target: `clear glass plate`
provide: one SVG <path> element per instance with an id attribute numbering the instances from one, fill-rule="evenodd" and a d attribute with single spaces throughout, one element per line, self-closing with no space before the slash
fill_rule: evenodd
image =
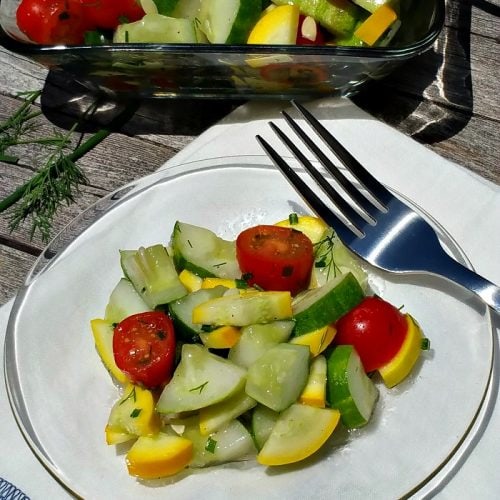
<path id="1" fill-rule="evenodd" d="M 168 168 L 128 186 L 103 199 L 72 222 L 44 251 L 15 302 L 5 340 L 5 371 L 10 402 L 20 428 L 35 454 L 55 477 L 72 492 L 84 498 L 185 498 L 200 494 L 206 499 L 235 498 L 297 499 L 310 498 L 396 498 L 416 492 L 449 464 L 457 451 L 470 443 L 485 402 L 493 365 L 493 330 L 488 310 L 465 291 L 432 277 L 409 278 L 372 271 L 371 283 L 378 293 L 393 303 L 402 306 L 416 318 L 431 341 L 432 349 L 424 354 L 411 377 L 390 392 L 379 383 L 381 396 L 372 421 L 364 428 L 348 435 L 337 433 L 315 457 L 293 466 L 267 469 L 251 461 L 192 471 L 164 480 L 141 482 L 127 475 L 123 450 L 105 444 L 104 431 L 110 408 L 119 395 L 95 350 L 89 320 L 103 315 L 108 296 L 121 274 L 117 250 L 168 241 L 175 219 L 209 227 L 225 238 L 234 237 L 242 228 L 259 223 L 271 223 L 284 218 L 292 211 L 304 213 L 309 210 L 277 170 L 261 157 L 238 157 L 195 162 Z M 450 236 L 434 222 L 446 247 L 458 260 L 467 263 L 466 257 Z"/>

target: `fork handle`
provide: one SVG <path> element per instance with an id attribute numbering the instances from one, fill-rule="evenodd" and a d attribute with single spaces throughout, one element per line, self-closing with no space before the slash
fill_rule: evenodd
<path id="1" fill-rule="evenodd" d="M 496 285 L 462 265 L 452 258 L 446 255 L 446 258 L 439 262 L 432 271 L 437 274 L 449 279 L 471 291 L 481 298 L 488 306 L 498 313 L 500 313 L 500 288 Z"/>

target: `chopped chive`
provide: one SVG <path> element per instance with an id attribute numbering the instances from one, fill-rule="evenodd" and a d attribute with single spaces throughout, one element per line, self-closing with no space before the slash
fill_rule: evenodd
<path id="1" fill-rule="evenodd" d="M 289 216 L 289 221 L 290 225 L 294 225 L 298 224 L 299 220 L 298 215 L 295 213 L 291 213 Z"/>
<path id="2" fill-rule="evenodd" d="M 205 450 L 212 454 L 215 453 L 215 450 L 217 443 L 218 442 L 211 437 L 209 437 L 207 441 L 205 446 Z"/>
<path id="3" fill-rule="evenodd" d="M 137 418 L 140 414 L 142 410 L 143 409 L 138 408 L 134 408 L 130 415 L 131 418 Z"/>
<path id="4" fill-rule="evenodd" d="M 227 264 L 227 262 L 220 262 L 222 263 L 214 264 L 214 266 L 212 266 L 218 268 Z"/>
<path id="5" fill-rule="evenodd" d="M 430 347 L 431 343 L 429 338 L 424 337 L 421 342 L 421 350 L 426 351 L 430 350 Z"/>
<path id="6" fill-rule="evenodd" d="M 237 289 L 244 289 L 248 288 L 248 283 L 243 279 L 235 279 L 235 284 Z"/>
<path id="7" fill-rule="evenodd" d="M 201 331 L 205 332 L 209 332 L 213 330 L 213 329 L 212 325 L 207 324 L 203 324 L 202 326 L 201 324 Z"/>

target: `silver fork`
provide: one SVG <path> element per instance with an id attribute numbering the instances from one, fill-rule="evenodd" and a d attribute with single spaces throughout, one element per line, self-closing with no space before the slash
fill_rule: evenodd
<path id="1" fill-rule="evenodd" d="M 360 164 L 303 105 L 293 101 L 293 105 L 316 133 L 364 188 L 364 192 L 351 182 L 289 114 L 283 111 L 283 116 L 291 128 L 348 195 L 351 201 L 346 200 L 339 189 L 335 189 L 306 157 L 299 148 L 278 126 L 270 122 L 271 128 L 327 195 L 344 218 L 337 216 L 300 177 L 288 163 L 260 135 L 256 136 L 267 154 L 313 211 L 334 229 L 344 244 L 360 257 L 377 268 L 398 273 L 428 273 L 440 276 L 456 283 L 478 295 L 486 304 L 500 313 L 500 288 L 459 263 L 447 254 L 440 243 L 437 234 L 430 224 L 411 208 L 395 196 Z"/>

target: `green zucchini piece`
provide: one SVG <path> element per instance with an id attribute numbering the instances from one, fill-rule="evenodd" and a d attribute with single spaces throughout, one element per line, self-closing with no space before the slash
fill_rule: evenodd
<path id="1" fill-rule="evenodd" d="M 249 325 L 241 329 L 241 337 L 237 344 L 229 350 L 228 359 L 240 366 L 247 368 L 251 366 L 257 359 L 272 347 L 288 340 L 294 327 L 295 323 L 290 320 L 282 320 L 264 324 Z"/>
<path id="2" fill-rule="evenodd" d="M 151 311 L 151 309 L 139 294 L 129 280 L 125 278 L 121 278 L 111 293 L 106 307 L 104 319 L 111 323 L 118 323 L 127 317 L 134 314 Z"/>
<path id="3" fill-rule="evenodd" d="M 181 360 L 175 371 L 171 380 L 161 394 L 157 404 L 157 411 L 161 413 L 177 413 L 200 409 L 220 402 L 241 391 L 244 386 L 246 371 L 240 367 L 221 357 L 211 353 L 205 348 L 196 344 L 184 344 L 182 347 Z"/>
<path id="4" fill-rule="evenodd" d="M 366 375 L 359 357 L 354 347 L 350 345 L 342 345 L 335 347 L 327 356 L 327 400 L 330 406 L 339 410 L 343 424 L 349 429 L 361 427 L 367 423 L 374 409 L 378 396 L 378 390 L 370 378 Z"/>
<path id="5" fill-rule="evenodd" d="M 295 345 L 287 343 L 277 345 L 270 349 L 253 363 L 248 370 L 245 390 L 247 394 L 262 404 L 275 411 L 279 412 L 284 410 L 297 400 L 306 384 L 309 372 L 309 364 L 310 352 L 308 346 Z"/>
<path id="6" fill-rule="evenodd" d="M 174 262 L 178 272 L 186 269 L 202 277 L 215 277 L 235 279 L 242 277 L 236 257 L 235 242 L 224 240 L 208 229 L 177 221 L 175 224 L 171 240 Z"/>
<path id="7" fill-rule="evenodd" d="M 363 300 L 364 294 L 363 290 L 356 279 L 353 274 L 349 272 L 334 279 L 329 281 L 324 285 L 320 287 L 306 291 L 298 295 L 292 303 L 293 315 L 295 322 L 294 336 L 299 336 L 313 331 L 333 323 Z"/>
<path id="8" fill-rule="evenodd" d="M 125 275 L 132 283 L 136 290 L 150 308 L 154 309 L 157 305 L 166 304 L 187 294 L 187 290 L 180 281 L 171 258 L 168 254 L 166 249 L 160 244 L 147 247 L 141 247 L 136 251 L 120 251 L 122 269 Z"/>
<path id="9" fill-rule="evenodd" d="M 175 331 L 178 338 L 188 342 L 199 342 L 199 335 L 203 330 L 203 325 L 199 324 L 193 324 L 192 319 L 193 309 L 198 305 L 209 300 L 216 298 L 221 297 L 228 288 L 221 286 L 208 289 L 201 289 L 184 296 L 174 301 L 169 303 L 169 311 L 175 326 Z"/>

